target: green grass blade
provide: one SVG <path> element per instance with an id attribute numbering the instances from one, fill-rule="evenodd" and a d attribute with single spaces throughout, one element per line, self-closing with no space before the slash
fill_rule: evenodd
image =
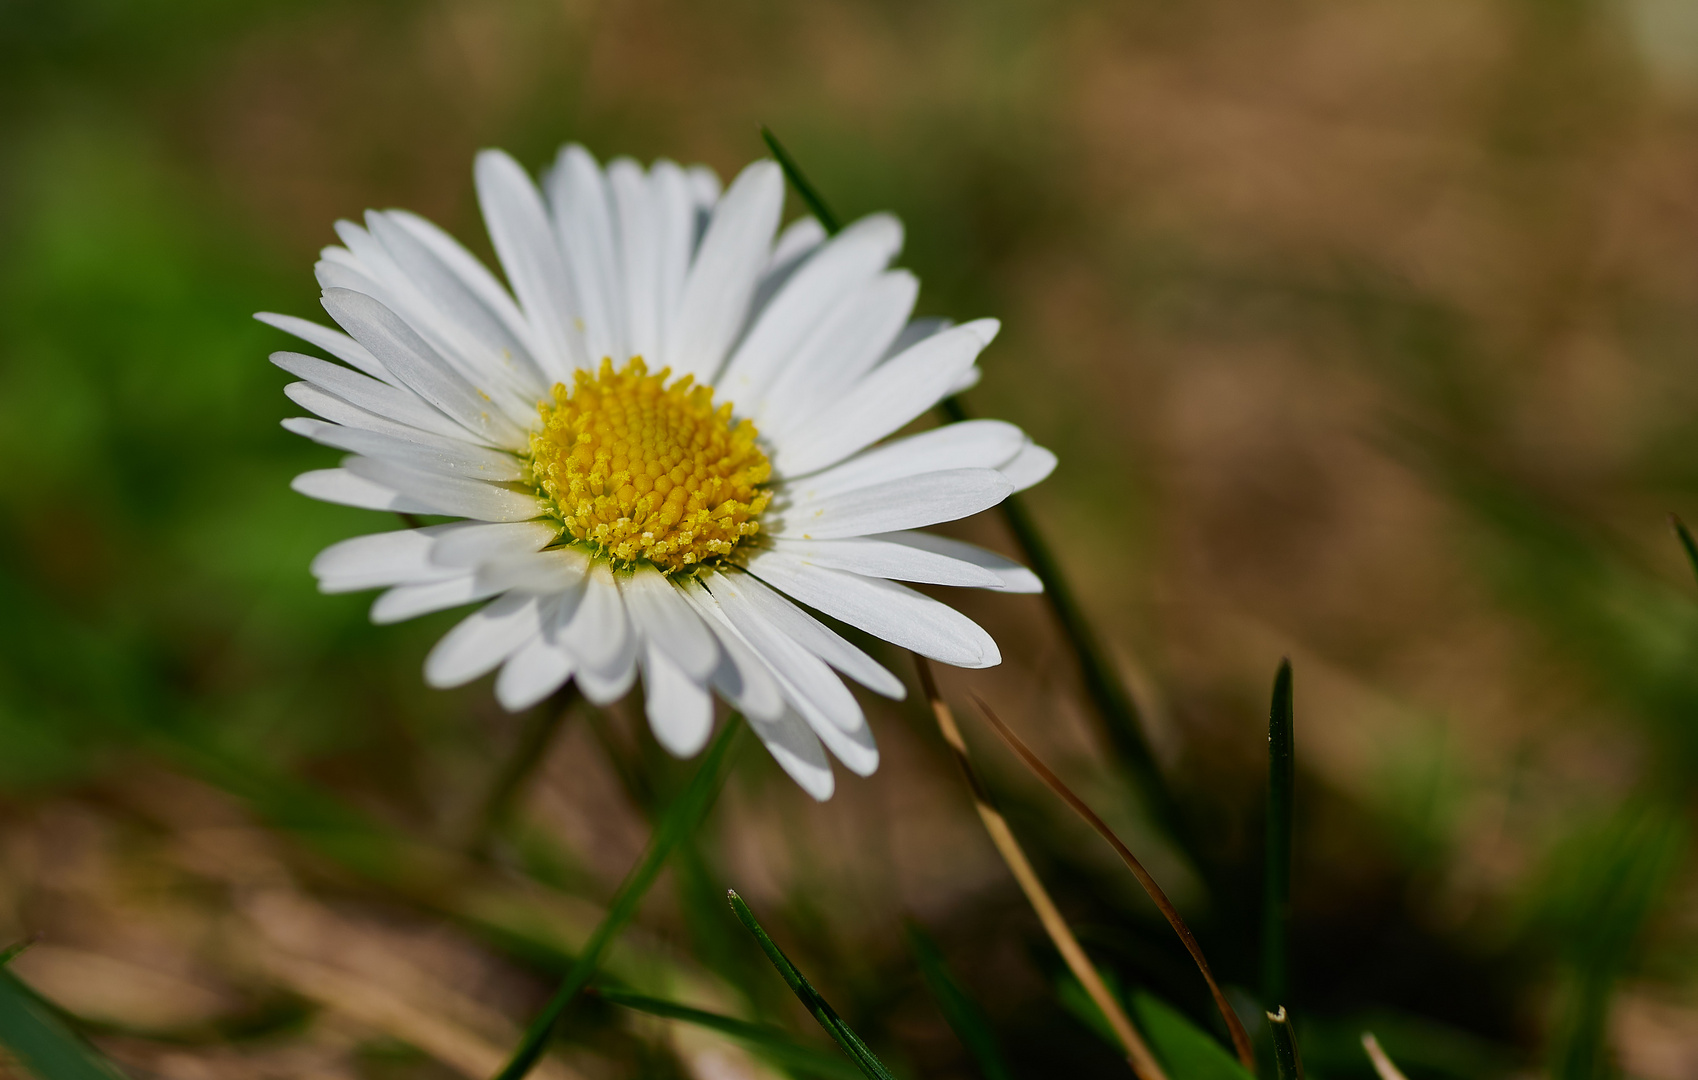
<path id="1" fill-rule="evenodd" d="M 830 1080 L 860 1080 L 864 1075 L 860 1069 L 835 1053 L 821 1050 L 797 1042 L 780 1029 L 614 988 L 600 987 L 593 991 L 609 1003 L 659 1017 L 682 1021 L 725 1034 L 746 1044 L 772 1064 Z"/>
<path id="2" fill-rule="evenodd" d="M 768 127 L 762 125 L 761 130 L 762 138 L 785 174 L 789 182 L 828 234 L 832 235 L 840 230 L 840 223 L 813 185 L 802 172 L 796 161 Z"/>
<path id="3" fill-rule="evenodd" d="M 892 1074 L 811 985 L 758 923 L 749 908 L 735 891 L 729 891 L 728 899 L 738 918 L 755 939 L 766 956 L 801 1002 L 858 1067 L 869 1080 L 896 1080 Z"/>
<path id="4" fill-rule="evenodd" d="M 1288 995 L 1288 931 L 1292 845 L 1294 764 L 1294 726 L 1292 672 L 1289 660 L 1281 661 L 1274 685 L 1268 732 L 1269 775 L 1266 814 L 1262 976 L 1264 1005 L 1281 1008 Z"/>
<path id="5" fill-rule="evenodd" d="M 989 1017 L 955 980 L 935 942 L 920 926 L 911 922 L 906 925 L 907 937 L 929 991 L 948 1024 L 975 1060 L 985 1080 L 1013 1080 L 1014 1074 L 1005 1059 Z"/>
<path id="6" fill-rule="evenodd" d="M 740 727 L 740 716 L 734 712 L 722 727 L 685 790 L 657 825 L 645 854 L 618 890 L 604 917 L 582 949 L 558 990 L 528 1029 L 507 1065 L 497 1075 L 496 1080 L 517 1080 L 527 1074 L 544 1051 L 553 1029 L 570 1002 L 591 980 L 608 945 L 631 918 L 677 844 L 703 817 L 720 789 L 722 765 Z"/>
<path id="7" fill-rule="evenodd" d="M 1254 1080 L 1253 1075 L 1211 1035 L 1194 1025 L 1180 1013 L 1149 993 L 1140 992 L 1133 995 L 1132 1008 L 1134 1016 L 1156 1055 L 1171 1077 L 1187 1080 Z"/>
<path id="8" fill-rule="evenodd" d="M 1669 520 L 1684 550 L 1696 576 L 1698 576 L 1698 544 L 1681 518 L 1670 512 Z"/>
<path id="9" fill-rule="evenodd" d="M 39 1080 L 121 1080 L 124 1074 L 70 1030 L 40 1002 L 36 995 L 8 971 L 0 967 L 0 1044 Z"/>
<path id="10" fill-rule="evenodd" d="M 1303 1080 L 1304 1075 L 1297 1044 L 1287 1010 L 1282 1005 L 1277 1012 L 1266 1013 L 1270 1025 L 1278 1080 Z"/>

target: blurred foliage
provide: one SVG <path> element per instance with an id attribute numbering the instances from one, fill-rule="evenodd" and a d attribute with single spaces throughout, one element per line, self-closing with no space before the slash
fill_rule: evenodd
<path id="1" fill-rule="evenodd" d="M 315 312 L 311 261 L 335 218 L 390 204 L 427 212 L 486 255 L 469 181 L 473 150 L 502 144 L 533 165 L 571 138 L 598 153 L 705 160 L 727 175 L 759 153 L 769 124 L 844 219 L 887 207 L 902 215 L 926 313 L 1005 319 L 972 409 L 1018 422 L 1060 453 L 1064 465 L 1026 504 L 1132 693 L 1184 818 L 1178 830 L 1148 816 L 1039 597 L 961 598 L 1004 644 L 1004 668 L 945 678 L 946 695 L 984 694 L 1128 840 L 1181 905 L 1244 1017 L 1260 1016 L 1265 674 L 1281 654 L 1299 669 L 1289 1001 L 1309 1076 L 1371 1077 L 1358 1037 L 1370 1027 L 1410 1078 L 1690 1076 L 1698 1069 L 1698 870 L 1690 856 L 1698 750 L 1698 590 L 1665 513 L 1698 514 L 1698 29 L 1675 0 L 1316 3 L 724 4 L 534 0 L 152 2 L 11 0 L 0 4 L 0 846 L 0 944 L 46 934 L 7 966 L 4 1040 L 27 1065 L 87 1051 L 58 1030 L 73 1025 L 132 1076 L 490 1076 L 571 963 L 695 765 L 668 760 L 630 707 L 572 710 L 488 844 L 477 842 L 491 790 L 536 721 L 501 715 L 484 686 L 429 692 L 418 665 L 454 613 L 373 629 L 362 597 L 317 596 L 305 566 L 324 544 L 392 523 L 293 495 L 287 480 L 330 454 L 282 432 L 284 378 L 263 357 L 285 343 L 253 311 Z M 776 1075 L 828 1050 L 722 902 L 734 885 L 895 1076 L 1126 1076 L 983 836 L 945 750 L 913 701 L 873 712 L 885 765 L 814 808 L 752 750 L 604 964 L 617 990 L 573 1005 L 543 1066 L 558 1076 Z M 1174 1080 L 1237 1070 L 1196 969 L 1120 865 L 1015 762 L 984 752 L 986 777 L 1088 950 L 1113 975 Z M 1012 551 L 990 515 L 961 534 Z"/>

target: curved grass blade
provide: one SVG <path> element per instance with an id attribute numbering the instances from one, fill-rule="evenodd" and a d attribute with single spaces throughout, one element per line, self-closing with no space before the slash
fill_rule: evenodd
<path id="1" fill-rule="evenodd" d="M 742 723 L 740 714 L 732 713 L 714 740 L 682 795 L 668 810 L 653 833 L 647 850 L 616 893 L 601 923 L 595 928 L 554 996 L 530 1026 L 507 1064 L 495 1080 L 517 1080 L 527 1074 L 546 1048 L 552 1030 L 572 1000 L 591 980 L 607 947 L 632 916 L 678 842 L 702 819 L 719 791 L 723 763 Z"/>
<path id="2" fill-rule="evenodd" d="M 895 1080 L 893 1075 L 811 985 L 758 923 L 747 905 L 735 891 L 730 890 L 727 897 L 739 920 L 756 940 L 763 952 L 801 1002 L 857 1066 L 864 1075 L 872 1080 Z"/>
<path id="3" fill-rule="evenodd" d="M 935 942 L 917 923 L 909 922 L 905 926 L 911 950 L 915 956 L 929 990 L 948 1024 L 975 1060 L 985 1080 L 1014 1080 L 1014 1075 L 1004 1057 L 990 1019 L 979 1005 L 955 980 Z"/>
<path id="4" fill-rule="evenodd" d="M 1669 516 L 1669 521 L 1681 544 L 1694 571 L 1695 576 L 1698 576 L 1698 545 L 1688 528 L 1679 516 L 1671 512 Z"/>
<path id="5" fill-rule="evenodd" d="M 1363 1032 L 1361 1042 L 1380 1080 L 1407 1080 L 1406 1076 L 1387 1055 L 1372 1032 Z"/>
<path id="6" fill-rule="evenodd" d="M 1271 1012 L 1266 1013 L 1270 1025 L 1278 1080 L 1303 1080 L 1304 1075 L 1300 1056 L 1289 1016 L 1285 1007 L 1281 1006 L 1277 1013 Z"/>
<path id="7" fill-rule="evenodd" d="M 0 966 L 0 1044 L 38 1080 L 122 1080 L 124 1074 L 102 1055 L 86 1043 L 53 1014 L 29 988 L 8 971 Z"/>
<path id="8" fill-rule="evenodd" d="M 789 182 L 825 230 L 828 235 L 836 234 L 841 228 L 839 220 L 829 208 L 817 190 L 802 172 L 796 161 L 768 127 L 762 124 L 761 137 L 774 156 Z"/>
<path id="9" fill-rule="evenodd" d="M 1099 816 L 1032 752 L 994 712 L 984 700 L 974 694 L 974 700 L 984 717 L 1023 762 L 1100 835 L 1116 851 L 1164 916 L 1191 956 L 1207 984 L 1216 1006 L 1229 1030 L 1238 1060 L 1244 1069 L 1253 1073 L 1256 1066 L 1250 1037 L 1214 977 L 1205 956 L 1187 924 L 1157 883 L 1131 851 Z"/>
<path id="10" fill-rule="evenodd" d="M 719 1032 L 741 1041 L 774 1065 L 830 1080 L 861 1080 L 864 1074 L 860 1069 L 836 1054 L 798 1043 L 780 1028 L 739 1019 L 611 987 L 597 987 L 586 991 L 619 1006 L 663 1018 L 677 1020 Z"/>
<path id="11" fill-rule="evenodd" d="M 1112 1030 L 1139 1080 L 1167 1080 L 1167 1076 L 1100 973 L 1087 955 L 1041 881 L 973 765 L 966 744 L 950 708 L 938 691 L 930 664 L 925 658 L 915 654 L 917 672 L 942 736 L 951 749 L 967 783 L 986 832 L 1016 880 L 1045 931 L 1070 970 Z"/>
<path id="12" fill-rule="evenodd" d="M 1134 1014 L 1154 1049 L 1172 1075 L 1190 1080 L 1254 1080 L 1254 1066 L 1244 1064 L 1225 1051 L 1214 1037 L 1196 1026 L 1166 1003 L 1145 991 L 1134 994 L 1131 1004 Z"/>
<path id="13" fill-rule="evenodd" d="M 1264 876 L 1263 944 L 1262 970 L 1264 1003 L 1271 1005 L 1286 1001 L 1288 990 L 1288 932 L 1293 823 L 1294 743 L 1293 680 L 1290 660 L 1282 660 L 1274 683 L 1268 733 L 1269 776 L 1266 815 L 1266 846 Z"/>

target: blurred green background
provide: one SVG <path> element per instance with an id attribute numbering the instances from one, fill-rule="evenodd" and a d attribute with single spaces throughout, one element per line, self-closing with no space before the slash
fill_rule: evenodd
<path id="1" fill-rule="evenodd" d="M 1292 1004 L 1312 1076 L 1371 1076 L 1355 1038 L 1370 1025 L 1411 1077 L 1698 1077 L 1698 879 L 1690 844 L 1698 769 L 1698 589 L 1664 514 L 1698 515 L 1698 16 L 1687 0 L 1132 0 L 1126 3 L 409 2 L 0 0 L 0 618 L 0 942 L 45 935 L 12 965 L 137 1077 L 468 1077 L 524 1023 L 642 845 L 655 811 L 689 772 L 653 747 L 635 705 L 569 716 L 523 802 L 478 860 L 460 856 L 492 776 L 523 734 L 481 684 L 445 694 L 423 688 L 419 665 L 454 613 L 376 630 L 361 596 L 317 596 L 306 563 L 326 543 L 393 522 L 293 495 L 287 480 L 336 456 L 277 427 L 294 410 L 265 354 L 290 345 L 252 312 L 319 313 L 311 266 L 335 219 L 394 205 L 427 214 L 488 256 L 470 180 L 473 152 L 500 145 L 534 168 L 570 139 L 600 155 L 704 161 L 728 176 L 762 152 L 759 124 L 778 131 L 840 215 L 900 213 L 926 313 L 1004 319 L 972 408 L 1021 423 L 1063 462 L 1028 502 L 1122 666 L 1190 826 L 1183 844 L 1146 822 L 1040 597 L 951 596 L 1003 643 L 1002 668 L 944 677 L 952 700 L 982 693 L 1133 844 L 1187 913 L 1222 979 L 1254 1014 L 1267 690 L 1281 655 L 1297 668 L 1298 816 Z M 915 702 L 870 708 L 885 764 L 816 807 L 747 739 L 725 794 L 613 966 L 624 979 L 821 1041 L 720 901 L 735 886 L 849 1022 L 904 1076 L 989 1076 L 939 1010 L 903 922 L 917 924 L 991 1023 L 1013 1076 L 1127 1076 L 1125 1065 L 1070 1007 L 1063 969 L 982 832 L 942 743 Z M 1091 952 L 1126 990 L 1148 989 L 1220 1035 L 1195 970 L 1116 860 L 968 718 L 964 722 L 1007 812 Z M 773 1076 L 731 1042 L 592 1002 L 576 1010 L 550 1068 L 584 1076 Z M 958 531 L 1013 553 L 998 518 Z"/>

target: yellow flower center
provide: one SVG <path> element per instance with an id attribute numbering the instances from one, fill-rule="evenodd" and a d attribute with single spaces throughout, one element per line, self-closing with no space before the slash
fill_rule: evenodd
<path id="1" fill-rule="evenodd" d="M 650 376 L 642 358 L 634 358 L 619 372 L 604 358 L 597 374 L 577 370 L 572 388 L 556 383 L 550 401 L 539 404 L 541 427 L 531 437 L 531 476 L 572 538 L 595 545 L 619 566 L 645 560 L 669 575 L 726 556 L 743 537 L 755 534 L 771 495 L 759 487 L 770 477 L 770 462 L 756 444 L 757 430 L 749 420 L 731 423 L 732 404 L 713 405 L 713 391 L 687 375 L 666 386 L 670 368 Z"/>

